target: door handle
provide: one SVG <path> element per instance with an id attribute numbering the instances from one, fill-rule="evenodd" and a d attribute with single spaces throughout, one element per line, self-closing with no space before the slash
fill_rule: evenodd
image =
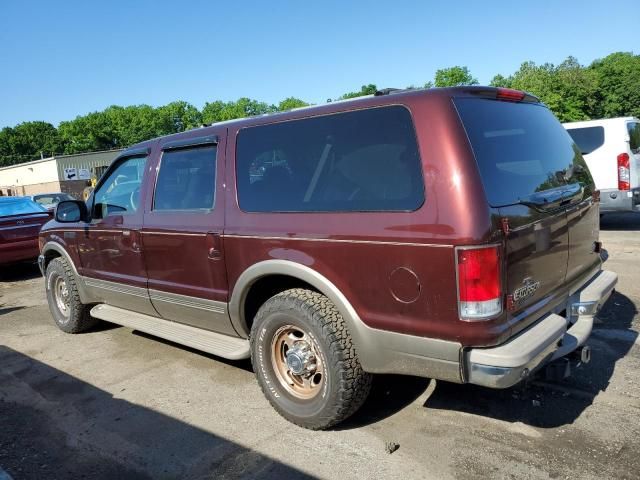
<path id="1" fill-rule="evenodd" d="M 125 242 L 130 244 L 131 250 L 135 253 L 141 253 L 140 240 L 140 232 L 137 230 L 130 230 L 126 229 L 122 231 L 123 238 Z"/>
<path id="2" fill-rule="evenodd" d="M 209 259 L 214 260 L 218 260 L 222 258 L 222 242 L 220 233 L 212 232 L 208 232 L 206 237 L 207 239 L 206 243 L 207 245 L 207 255 Z"/>

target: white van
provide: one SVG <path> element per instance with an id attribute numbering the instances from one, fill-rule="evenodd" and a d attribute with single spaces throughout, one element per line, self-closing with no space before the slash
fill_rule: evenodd
<path id="1" fill-rule="evenodd" d="M 601 202 L 600 207 L 601 213 L 620 211 L 640 211 L 640 120 L 633 117 L 622 117 L 609 119 L 564 123 L 565 127 L 581 151 L 592 175 L 596 186 L 600 191 Z"/>

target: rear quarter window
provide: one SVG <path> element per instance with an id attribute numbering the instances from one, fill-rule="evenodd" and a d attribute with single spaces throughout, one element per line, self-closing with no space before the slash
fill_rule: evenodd
<path id="1" fill-rule="evenodd" d="M 247 128 L 240 131 L 237 138 L 236 158 L 238 201 L 241 209 L 248 212 L 414 211 L 424 203 L 424 186 L 421 164 L 411 115 L 404 106 L 389 106 L 321 116 Z"/>
<path id="2" fill-rule="evenodd" d="M 566 130 L 579 148 L 583 155 L 591 153 L 602 146 L 605 141 L 605 136 L 604 127 L 600 126 L 592 126 L 594 127 L 571 128 Z"/>

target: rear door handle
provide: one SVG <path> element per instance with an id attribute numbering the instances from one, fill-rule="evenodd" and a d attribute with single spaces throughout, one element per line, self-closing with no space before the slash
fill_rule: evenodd
<path id="1" fill-rule="evenodd" d="M 209 259 L 214 260 L 218 260 L 222 258 L 222 245 L 221 234 L 216 232 L 208 232 L 207 235 L 206 246 L 207 244 L 207 255 Z"/>

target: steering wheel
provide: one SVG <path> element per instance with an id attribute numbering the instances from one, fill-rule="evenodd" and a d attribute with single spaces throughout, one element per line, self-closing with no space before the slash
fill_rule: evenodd
<path id="1" fill-rule="evenodd" d="M 139 185 L 131 192 L 130 196 L 129 201 L 132 211 L 137 211 L 138 205 L 139 191 L 140 193 L 140 187 Z"/>

